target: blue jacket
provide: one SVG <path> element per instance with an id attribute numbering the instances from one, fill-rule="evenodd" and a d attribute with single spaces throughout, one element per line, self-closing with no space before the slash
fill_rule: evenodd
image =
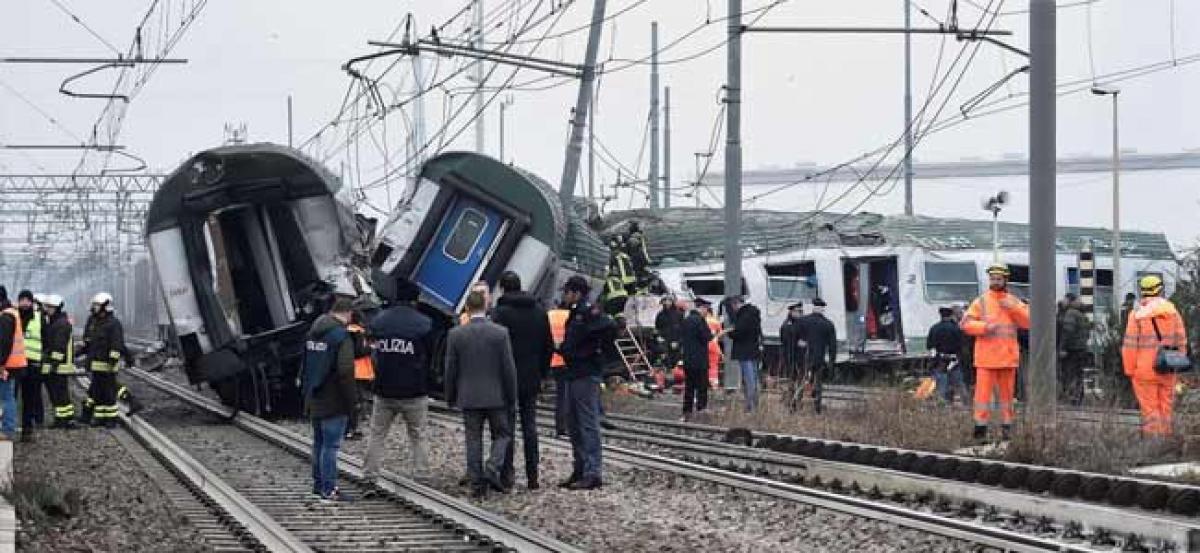
<path id="1" fill-rule="evenodd" d="M 601 376 L 604 364 L 605 343 L 611 344 L 615 339 L 616 324 L 612 318 L 595 310 L 591 305 L 585 302 L 580 302 L 571 308 L 563 341 L 559 349 L 567 365 L 563 375 L 565 379 L 570 380 L 581 378 Z"/>
<path id="2" fill-rule="evenodd" d="M 374 393 L 382 397 L 392 399 L 410 399 L 427 395 L 430 377 L 430 353 L 432 349 L 433 324 L 430 318 L 408 305 L 398 305 L 383 310 L 369 323 L 368 332 L 374 342 L 374 355 L 375 377 L 373 388 Z"/>

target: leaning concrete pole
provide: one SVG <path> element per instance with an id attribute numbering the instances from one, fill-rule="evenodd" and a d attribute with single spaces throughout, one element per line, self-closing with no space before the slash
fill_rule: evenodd
<path id="1" fill-rule="evenodd" d="M 1030 228 L 1030 273 L 1032 289 L 1030 346 L 1031 350 L 1027 382 L 1027 395 L 1030 400 L 1029 414 L 1035 422 L 1051 422 L 1055 414 L 1056 391 L 1055 288 L 1056 216 L 1056 9 L 1055 0 L 1031 0 L 1030 5 Z"/>
<path id="2" fill-rule="evenodd" d="M 560 183 L 560 198 L 565 209 L 570 209 L 578 174 L 582 149 L 583 133 L 593 95 L 593 83 L 595 79 L 597 53 L 602 30 L 606 4 L 606 0 L 595 0 L 585 58 L 577 100 L 571 123 L 571 133 L 566 152 L 563 174 Z"/>
<path id="3" fill-rule="evenodd" d="M 726 296 L 741 294 L 741 251 L 739 243 L 741 224 L 742 149 L 741 144 L 741 49 L 742 24 L 741 20 L 742 0 L 728 0 L 728 13 L 727 75 L 726 96 L 727 131 L 724 174 L 725 182 L 725 202 L 724 289 Z M 731 362 L 726 369 L 726 388 L 737 388 L 740 381 L 740 373 Z"/>
<path id="4" fill-rule="evenodd" d="M 660 92 L 658 62 L 658 21 L 653 21 L 651 25 L 651 73 L 650 96 L 650 169 L 649 180 L 650 208 L 656 211 L 660 206 L 660 194 L 659 190 L 660 178 Z"/>

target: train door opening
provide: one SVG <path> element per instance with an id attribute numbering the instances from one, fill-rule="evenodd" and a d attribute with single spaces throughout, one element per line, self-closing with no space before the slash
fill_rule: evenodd
<path id="1" fill-rule="evenodd" d="M 901 307 L 898 288 L 899 278 L 897 258 L 893 256 L 866 258 L 849 258 L 843 260 L 844 299 L 846 316 L 847 344 L 849 351 L 862 353 L 873 352 L 903 352 L 904 340 L 901 322 Z"/>

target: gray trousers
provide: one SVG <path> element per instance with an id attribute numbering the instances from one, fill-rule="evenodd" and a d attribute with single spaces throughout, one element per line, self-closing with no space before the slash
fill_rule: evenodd
<path id="1" fill-rule="evenodd" d="M 428 406 L 428 397 L 422 397 L 407 399 L 392 399 L 375 396 L 370 425 L 368 448 L 364 470 L 366 479 L 373 479 L 378 477 L 387 439 L 394 421 L 398 415 L 403 417 L 407 429 L 408 443 L 411 453 L 409 469 L 416 474 L 426 473 L 428 466 L 428 445 L 425 430 Z"/>
<path id="2" fill-rule="evenodd" d="M 508 450 L 512 443 L 513 432 L 509 424 L 509 408 L 481 410 L 463 410 L 464 425 L 465 429 L 467 473 L 473 484 L 482 485 L 488 481 L 484 478 L 499 479 Z M 491 439 L 491 446 L 485 469 L 482 457 L 483 453 L 483 426 L 485 419 L 488 423 Z"/>

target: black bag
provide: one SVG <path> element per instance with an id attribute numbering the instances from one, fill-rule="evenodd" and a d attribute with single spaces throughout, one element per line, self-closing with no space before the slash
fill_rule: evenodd
<path id="1" fill-rule="evenodd" d="M 1163 346 L 1161 333 L 1154 318 L 1150 318 L 1159 344 L 1159 348 L 1156 354 L 1155 363 L 1154 367 L 1156 372 L 1163 374 L 1174 374 L 1186 372 L 1190 372 L 1193 368 L 1193 364 L 1187 353 L 1178 349 L 1179 348 Z"/>

